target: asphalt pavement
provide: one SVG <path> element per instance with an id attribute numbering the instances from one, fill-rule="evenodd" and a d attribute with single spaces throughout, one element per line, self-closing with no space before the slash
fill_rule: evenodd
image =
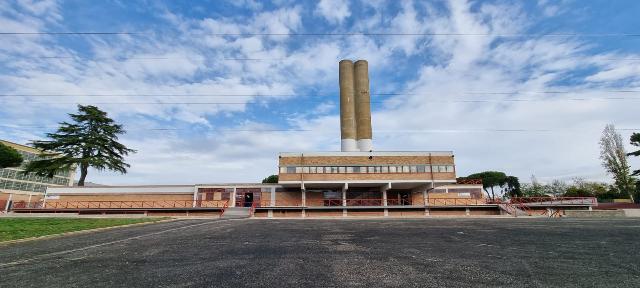
<path id="1" fill-rule="evenodd" d="M 455 219 L 267 220 L 184 220 L 111 230 L 0 246 L 0 287 L 640 287 L 640 219 Z"/>

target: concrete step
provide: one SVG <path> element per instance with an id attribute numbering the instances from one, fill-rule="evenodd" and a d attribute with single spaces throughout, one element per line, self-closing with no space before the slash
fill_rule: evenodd
<path id="1" fill-rule="evenodd" d="M 236 219 L 249 218 L 251 213 L 251 208 L 249 207 L 230 207 L 226 209 L 225 210 L 222 216 L 222 219 Z"/>

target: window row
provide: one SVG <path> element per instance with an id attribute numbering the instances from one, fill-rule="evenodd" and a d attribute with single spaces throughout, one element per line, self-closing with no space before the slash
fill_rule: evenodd
<path id="1" fill-rule="evenodd" d="M 41 157 L 37 154 L 32 153 L 18 150 L 20 151 L 18 151 L 23 157 L 24 161 L 20 168 L 24 168 L 28 162 L 35 161 L 33 160 L 49 159 L 53 157 L 51 156 Z M 62 171 L 58 171 L 55 175 L 55 176 L 68 177 L 70 176 L 70 171 L 68 170 L 64 170 Z"/>
<path id="2" fill-rule="evenodd" d="M 454 165 L 386 165 L 384 166 L 288 166 L 280 167 L 280 173 L 297 174 L 345 174 L 358 173 L 365 174 L 388 173 L 428 173 L 432 172 L 437 173 L 450 172 L 454 172 Z"/>
<path id="3" fill-rule="evenodd" d="M 0 178 L 4 178 L 21 180 L 52 184 L 61 185 L 68 185 L 69 181 L 69 178 L 53 177 L 52 178 L 39 176 L 33 173 L 29 173 L 25 174 L 21 171 L 9 169 L 0 169 Z"/>
<path id="4" fill-rule="evenodd" d="M 10 190 L 27 191 L 36 192 L 40 192 L 44 193 L 46 189 L 46 185 L 37 184 L 33 183 L 21 182 L 16 181 L 4 180 L 0 179 L 0 190 L 5 189 Z"/>

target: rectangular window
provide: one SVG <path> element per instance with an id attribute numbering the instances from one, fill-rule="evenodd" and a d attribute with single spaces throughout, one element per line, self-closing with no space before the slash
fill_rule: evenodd
<path id="1" fill-rule="evenodd" d="M 286 169 L 286 173 L 292 174 L 296 172 L 295 169 L 295 167 L 291 166 L 287 166 Z"/>
<path id="2" fill-rule="evenodd" d="M 335 173 L 334 174 L 338 173 L 338 167 L 334 166 L 332 166 L 331 169 L 331 173 Z"/>
<path id="3" fill-rule="evenodd" d="M 454 172 L 454 166 L 448 165 L 450 166 L 446 166 L 446 172 Z"/>
<path id="4" fill-rule="evenodd" d="M 383 166 L 379 168 L 381 168 L 381 173 L 389 173 L 389 167 L 387 166 Z"/>
<path id="5" fill-rule="evenodd" d="M 346 173 L 354 173 L 354 167 L 350 166 L 346 167 Z"/>
<path id="6" fill-rule="evenodd" d="M 302 173 L 302 167 L 295 167 L 295 173 Z"/>
<path id="7" fill-rule="evenodd" d="M 369 167 L 368 168 L 368 173 L 376 173 L 375 170 L 376 167 L 371 166 Z"/>
<path id="8" fill-rule="evenodd" d="M 338 173 L 344 173 L 346 172 L 346 168 L 341 166 L 342 167 L 338 167 Z"/>
<path id="9" fill-rule="evenodd" d="M 317 168 L 319 167 L 309 167 L 310 173 L 315 173 L 313 174 L 317 173 Z"/>
<path id="10" fill-rule="evenodd" d="M 415 166 L 410 166 L 410 172 L 412 173 L 416 173 L 417 171 L 417 167 Z"/>
<path id="11" fill-rule="evenodd" d="M 410 171 L 410 170 L 409 166 L 402 166 L 402 172 L 405 173 L 409 173 Z"/>
<path id="12" fill-rule="evenodd" d="M 309 172 L 309 167 L 302 167 L 302 173 L 308 174 Z"/>
<path id="13" fill-rule="evenodd" d="M 389 173 L 396 173 L 397 169 L 396 171 L 396 166 L 390 166 L 389 169 Z"/>
<path id="14" fill-rule="evenodd" d="M 424 173 L 426 172 L 425 165 L 418 165 L 416 168 L 418 173 Z"/>
<path id="15" fill-rule="evenodd" d="M 286 173 L 287 171 L 286 172 L 286 167 L 280 167 L 279 170 L 280 173 Z"/>
<path id="16" fill-rule="evenodd" d="M 317 173 L 324 173 L 324 167 L 317 167 Z"/>
<path id="17" fill-rule="evenodd" d="M 352 167 L 352 172 L 355 173 L 361 173 L 361 167 L 357 166 L 356 167 Z M 366 171 L 366 167 L 364 167 L 365 169 L 365 173 Z"/>

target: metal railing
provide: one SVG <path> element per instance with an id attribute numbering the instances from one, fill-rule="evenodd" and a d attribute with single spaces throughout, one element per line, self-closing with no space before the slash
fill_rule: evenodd
<path id="1" fill-rule="evenodd" d="M 336 207 L 343 206 L 343 200 L 339 198 L 329 198 L 325 199 L 306 199 L 306 206 L 311 207 Z"/>
<path id="2" fill-rule="evenodd" d="M 537 204 L 554 205 L 559 205 L 557 204 L 566 205 L 597 205 L 597 199 L 594 197 L 514 197 L 510 199 L 510 202 L 516 204 L 533 205 Z"/>
<path id="3" fill-rule="evenodd" d="M 458 206 L 479 205 L 486 205 L 487 203 L 486 199 L 482 198 L 431 198 L 427 197 L 425 201 L 426 206 L 455 206 L 460 205 Z"/>
<path id="4" fill-rule="evenodd" d="M 50 201 L 45 203 L 41 202 L 33 202 L 29 203 L 25 201 L 19 201 L 13 202 L 11 209 L 13 210 L 28 209 L 136 209 L 159 208 L 163 208 L 167 209 L 172 208 L 224 208 L 228 206 L 228 200 L 152 200 L 148 201 Z"/>

